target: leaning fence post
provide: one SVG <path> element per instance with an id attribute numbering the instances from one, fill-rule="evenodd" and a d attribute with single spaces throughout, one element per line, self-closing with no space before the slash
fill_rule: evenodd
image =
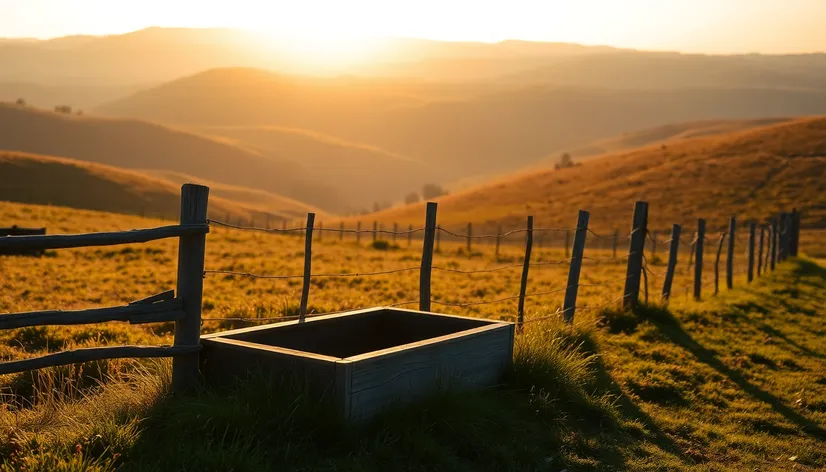
<path id="1" fill-rule="evenodd" d="M 667 302 L 670 298 L 673 279 L 677 263 L 679 246 L 681 231 L 681 225 L 675 223 L 672 227 L 668 263 L 663 286 L 662 299 Z"/>
<path id="2" fill-rule="evenodd" d="M 206 233 L 199 233 L 179 237 L 177 285 L 177 295 L 183 302 L 184 318 L 175 322 L 174 346 L 194 346 L 199 344 L 201 320 L 201 309 L 203 293 L 203 281 Z M 183 184 L 181 191 L 180 225 L 207 224 L 207 216 L 209 187 L 191 184 Z M 191 390 L 198 378 L 199 366 L 199 358 L 197 353 L 173 357 L 172 386 L 173 392 L 183 392 Z"/>
<path id="3" fill-rule="evenodd" d="M 715 285 L 714 293 L 715 297 L 719 292 L 719 264 L 721 256 L 722 249 L 726 236 L 725 232 L 721 233 L 715 260 L 714 279 L 714 287 Z M 729 237 L 729 242 L 731 239 Z"/>
<path id="4" fill-rule="evenodd" d="M 307 220 L 305 234 L 305 240 L 304 263 L 303 281 L 300 304 L 299 311 L 299 323 L 304 323 L 306 315 L 311 278 L 312 244 L 312 236 L 314 224 L 315 213 L 310 212 L 307 216 Z"/>
<path id="5" fill-rule="evenodd" d="M 765 234 L 765 227 L 761 225 L 760 228 L 760 234 L 758 248 L 757 269 L 757 273 L 758 277 L 762 275 L 763 269 L 764 244 Z"/>
<path id="6" fill-rule="evenodd" d="M 373 243 L 377 241 L 378 229 L 378 223 L 379 222 L 375 221 L 373 223 L 372 236 Z"/>
<path id="7" fill-rule="evenodd" d="M 420 270 L 420 291 L 419 310 L 427 312 L 431 311 L 431 298 L 430 294 L 431 286 L 431 278 L 433 254 L 434 240 L 437 233 L 436 219 L 437 213 L 437 203 L 433 202 L 427 202 L 426 211 L 426 221 L 423 246 L 422 259 Z"/>
<path id="8" fill-rule="evenodd" d="M 523 264 L 523 269 L 520 284 L 520 291 L 518 303 L 517 324 L 517 330 L 521 331 L 524 323 L 524 309 L 531 255 L 533 240 L 533 216 L 528 216 L 527 219 L 525 254 Z"/>
<path id="9" fill-rule="evenodd" d="M 747 279 L 749 283 L 753 281 L 754 276 L 755 260 L 755 245 L 756 223 L 753 222 L 749 224 L 748 252 L 748 266 Z"/>
<path id="10" fill-rule="evenodd" d="M 574 239 L 572 258 L 570 262 L 568 278 L 565 294 L 563 308 L 563 317 L 566 322 L 572 323 L 575 315 L 576 305 L 582 261 L 586 241 L 589 219 L 589 211 L 579 210 Z"/>
<path id="11" fill-rule="evenodd" d="M 623 297 L 623 306 L 633 308 L 637 306 L 641 281 L 640 279 L 643 266 L 644 249 L 647 229 L 647 223 L 648 203 L 643 201 L 639 201 L 635 204 L 627 267 L 627 273 Z"/>
<path id="12" fill-rule="evenodd" d="M 471 255 L 472 251 L 472 223 L 469 222 L 467 225 L 467 231 L 466 229 L 467 239 L 467 252 L 469 256 Z"/>
<path id="13" fill-rule="evenodd" d="M 773 218 L 771 224 L 772 222 L 771 231 L 771 249 L 770 268 L 773 272 L 775 269 L 777 257 L 778 228 L 778 222 L 777 218 Z"/>
<path id="14" fill-rule="evenodd" d="M 360 244 L 361 234 L 361 221 L 358 221 L 356 227 L 356 243 L 359 244 Z"/>
<path id="15" fill-rule="evenodd" d="M 736 221 L 735 217 L 731 217 L 729 221 L 728 238 L 728 246 L 726 268 L 726 283 L 729 290 L 733 289 L 733 272 L 735 252 Z"/>
<path id="16" fill-rule="evenodd" d="M 704 250 L 705 232 L 705 225 L 706 223 L 704 219 L 698 219 L 698 227 L 694 255 L 695 253 L 694 278 L 694 298 L 699 301 L 701 297 L 702 283 L 703 257 Z"/>

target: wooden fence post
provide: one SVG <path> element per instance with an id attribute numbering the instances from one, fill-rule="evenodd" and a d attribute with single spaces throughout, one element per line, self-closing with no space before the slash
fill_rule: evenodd
<path id="1" fill-rule="evenodd" d="M 282 221 L 282 231 L 285 231 L 287 228 L 287 221 L 288 220 L 284 219 Z"/>
<path id="2" fill-rule="evenodd" d="M 533 240 L 533 216 L 528 216 L 527 218 L 525 254 L 523 264 L 523 268 L 520 285 L 520 292 L 518 302 L 517 325 L 517 330 L 521 331 L 524 323 L 524 309 L 531 255 Z"/>
<path id="3" fill-rule="evenodd" d="M 345 225 L 343 221 L 341 223 L 340 221 L 339 236 L 339 240 L 343 242 L 345 230 Z"/>
<path id="4" fill-rule="evenodd" d="M 420 291 L 419 310 L 427 312 L 431 311 L 431 279 L 434 239 L 437 234 L 437 227 L 436 223 L 437 211 L 437 203 L 433 202 L 427 202 L 426 211 L 426 221 L 422 257 L 422 261 L 420 269 Z"/>
<path id="5" fill-rule="evenodd" d="M 728 246 L 726 268 L 726 283 L 729 290 L 733 289 L 733 275 L 735 243 L 736 220 L 735 217 L 731 217 L 729 221 L 728 240 Z"/>
<path id="6" fill-rule="evenodd" d="M 750 284 L 754 278 L 755 260 L 755 247 L 756 223 L 753 222 L 749 224 L 748 254 L 748 266 L 747 279 Z"/>
<path id="7" fill-rule="evenodd" d="M 785 212 L 781 212 L 779 217 L 778 248 L 778 262 L 782 262 L 785 258 L 786 254 L 785 253 L 786 246 L 785 243 L 787 228 L 787 218 Z"/>
<path id="8" fill-rule="evenodd" d="M 566 322 L 572 323 L 575 315 L 576 305 L 582 261 L 585 246 L 589 220 L 589 212 L 580 209 L 578 214 L 578 218 L 575 232 L 572 257 L 570 262 L 568 278 L 564 300 L 563 309 L 563 317 Z"/>
<path id="9" fill-rule="evenodd" d="M 800 213 L 795 207 L 792 211 L 792 230 L 791 243 L 789 253 L 792 257 L 797 257 L 798 250 L 800 249 Z"/>
<path id="10" fill-rule="evenodd" d="M 643 265 L 644 250 L 647 227 L 648 202 L 638 201 L 635 205 L 629 249 L 629 253 L 627 267 L 627 275 L 623 295 L 623 306 L 629 308 L 635 308 L 638 303 Z"/>
<path id="11" fill-rule="evenodd" d="M 397 242 L 398 230 L 398 223 L 394 222 L 393 227 L 393 235 L 392 240 L 394 244 Z"/>
<path id="12" fill-rule="evenodd" d="M 356 240 L 357 244 L 360 244 L 361 234 L 361 221 L 358 221 L 356 227 Z"/>
<path id="13" fill-rule="evenodd" d="M 411 247 L 412 245 L 413 225 L 411 224 L 409 224 L 407 237 L 408 247 Z"/>
<path id="14" fill-rule="evenodd" d="M 704 219 L 698 219 L 698 227 L 694 255 L 695 253 L 694 278 L 694 297 L 697 301 L 701 299 L 702 281 L 703 259 L 705 234 L 705 225 L 706 223 Z"/>
<path id="15" fill-rule="evenodd" d="M 726 232 L 721 233 L 715 260 L 714 289 L 714 295 L 716 296 L 719 292 L 719 264 L 721 256 L 722 249 L 726 236 Z"/>
<path id="16" fill-rule="evenodd" d="M 662 293 L 662 299 L 667 302 L 670 298 L 673 279 L 678 259 L 678 254 L 681 230 L 681 225 L 675 223 L 672 227 L 668 261 Z"/>
<path id="17" fill-rule="evenodd" d="M 570 230 L 566 230 L 565 233 L 565 257 L 566 259 L 570 258 Z"/>
<path id="18" fill-rule="evenodd" d="M 771 224 L 772 222 L 771 231 L 771 251 L 770 268 L 773 272 L 775 269 L 777 257 L 778 233 L 778 222 L 777 218 L 773 218 Z"/>
<path id="19" fill-rule="evenodd" d="M 467 225 L 467 231 L 466 229 L 467 239 L 467 250 L 468 256 L 470 256 L 472 252 L 472 223 L 469 222 Z"/>
<path id="20" fill-rule="evenodd" d="M 763 269 L 764 248 L 765 232 L 765 228 L 762 224 L 760 227 L 760 234 L 758 248 L 757 271 L 758 277 L 762 275 Z"/>
<path id="21" fill-rule="evenodd" d="M 193 234 L 180 237 L 178 251 L 177 296 L 184 301 L 183 309 L 186 316 L 175 323 L 174 336 L 174 347 L 198 346 L 200 338 L 201 313 L 206 234 Z M 191 184 L 183 184 L 181 191 L 180 225 L 207 224 L 208 199 L 209 187 Z M 173 392 L 186 392 L 193 388 L 198 377 L 199 369 L 199 355 L 195 353 L 173 357 L 172 386 Z"/>
<path id="22" fill-rule="evenodd" d="M 499 256 L 502 231 L 502 227 L 500 223 L 497 228 L 497 232 L 495 242 L 495 260 L 497 261 L 499 260 Z"/>
<path id="23" fill-rule="evenodd" d="M 372 241 L 376 243 L 377 239 L 378 233 L 377 234 L 378 228 L 378 222 L 376 221 L 373 222 L 372 237 Z"/>
<path id="24" fill-rule="evenodd" d="M 303 281 L 300 304 L 299 311 L 299 323 L 303 323 L 305 320 L 308 302 L 309 292 L 311 279 L 312 243 L 313 238 L 312 237 L 314 224 L 315 214 L 311 212 L 307 216 L 307 220 L 305 234 L 305 240 L 304 263 Z"/>

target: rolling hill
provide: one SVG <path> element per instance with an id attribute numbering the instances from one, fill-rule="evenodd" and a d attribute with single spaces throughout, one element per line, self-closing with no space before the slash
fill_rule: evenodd
<path id="1" fill-rule="evenodd" d="M 620 152 L 654 144 L 670 144 L 674 141 L 706 136 L 712 136 L 736 132 L 793 120 L 793 118 L 766 118 L 762 119 L 740 120 L 709 120 L 692 122 L 676 123 L 622 134 L 622 135 L 600 140 L 583 147 L 568 151 L 574 159 L 583 159 L 603 154 Z M 557 156 L 549 157 L 555 160 Z"/>
<path id="2" fill-rule="evenodd" d="M 178 218 L 180 210 L 180 186 L 136 172 L 105 165 L 64 158 L 7 151 L 0 151 L 0 200 L 23 203 L 45 204 L 118 213 L 135 214 L 172 219 Z M 271 213 L 257 208 L 250 208 L 220 197 L 220 192 L 210 198 L 209 213 L 221 219 L 227 214 L 247 220 L 257 217 L 260 221 Z M 282 215 L 271 215 L 275 220 Z M 15 225 L 20 222 L 3 222 Z"/>
<path id="3" fill-rule="evenodd" d="M 256 188 L 288 197 L 333 211 L 347 209 L 346 196 L 316 179 L 298 162 L 275 155 L 267 155 L 210 137 L 138 120 L 109 119 L 87 116 L 74 116 L 0 103 L 0 149 L 65 157 L 130 169 L 148 169 L 172 171 L 189 175 L 194 178 L 218 182 L 229 185 Z"/>
<path id="4" fill-rule="evenodd" d="M 374 202 L 383 203 L 401 200 L 405 193 L 417 189 L 430 178 L 438 173 L 436 166 L 427 166 L 417 160 L 372 146 L 349 142 L 330 136 L 295 128 L 266 126 L 231 126 L 198 128 L 199 132 L 232 140 L 237 144 L 254 150 L 266 155 L 272 154 L 289 156 L 311 170 L 313 174 L 325 182 L 340 183 L 342 192 L 346 192 L 348 200 L 369 209 Z"/>
<path id="5" fill-rule="evenodd" d="M 508 227 L 523 227 L 525 215 L 535 215 L 539 227 L 574 227 L 577 208 L 591 211 L 591 227 L 598 231 L 629 228 L 634 201 L 645 200 L 649 202 L 650 229 L 669 229 L 672 223 L 680 223 L 694 229 L 698 217 L 706 218 L 711 228 L 722 227 L 732 213 L 754 218 L 796 207 L 802 211 L 804 226 L 826 227 L 826 117 L 805 118 L 754 129 L 722 135 L 681 140 L 662 148 L 656 145 L 604 156 L 587 161 L 576 167 L 556 171 L 549 169 L 527 172 L 439 199 L 439 222 L 444 227 L 462 228 L 469 220 L 490 231 L 500 223 Z M 423 203 L 394 209 L 367 216 L 380 221 L 422 225 L 424 214 Z"/>
<path id="6" fill-rule="evenodd" d="M 99 109 L 102 113 L 193 126 L 272 126 L 302 129 L 380 148 L 395 154 L 401 154 L 438 168 L 431 179 L 439 183 L 512 171 L 533 164 L 552 153 L 587 145 L 594 141 L 634 130 L 688 121 L 705 120 L 754 119 L 770 116 L 800 116 L 826 113 L 826 89 L 780 88 L 655 88 L 650 90 L 568 87 L 545 85 L 523 86 L 461 98 L 429 100 L 423 96 L 411 95 L 402 80 L 381 88 L 375 79 L 354 78 L 318 79 L 287 76 L 251 69 L 219 69 L 184 78 L 106 105 Z"/>

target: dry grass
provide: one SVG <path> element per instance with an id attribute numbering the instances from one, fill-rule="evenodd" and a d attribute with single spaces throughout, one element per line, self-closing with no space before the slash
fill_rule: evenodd
<path id="1" fill-rule="evenodd" d="M 574 328 L 553 319 L 527 325 L 526 333 L 517 340 L 514 369 L 502 390 L 434 399 L 417 409 L 389 412 L 369 425 L 353 428 L 338 424 L 293 386 L 258 378 L 223 391 L 203 391 L 194 399 L 168 397 L 168 362 L 106 361 L 4 377 L 5 402 L 0 410 L 0 450 L 6 470 L 178 470 L 287 468 L 293 470 L 385 470 L 409 467 L 420 470 L 610 470 L 735 470 L 757 467 L 763 470 L 812 469 L 826 465 L 820 443 L 826 423 L 822 402 L 826 372 L 819 357 L 826 274 L 812 263 L 788 263 L 770 277 L 701 304 L 676 295 L 669 311 L 653 307 L 630 313 L 614 309 L 611 303 L 621 294 L 624 264 L 608 261 L 584 266 L 582 284 L 604 284 L 580 289 L 580 304 L 607 308 L 578 311 Z M 0 312 L 119 304 L 175 286 L 175 241 L 136 246 L 58 251 L 41 258 L 1 257 Z M 76 346 L 134 343 L 157 344 L 170 342 L 171 324 L 146 327 L 111 323 L 71 327 L 28 328 L 6 331 L 0 338 L 0 358 L 20 358 Z M 207 242 L 207 268 L 283 275 L 301 273 L 302 238 L 214 228 Z M 208 275 L 205 281 L 204 316 L 255 318 L 296 314 L 300 280 L 255 280 L 236 276 Z M 318 312 L 402 302 L 417 299 L 417 272 L 381 276 L 319 279 L 311 287 L 310 308 Z M 327 232 L 314 248 L 314 273 L 382 270 L 419 265 L 419 241 L 410 248 L 373 249 L 366 234 L 358 247 L 349 234 L 343 243 Z M 133 217 L 51 207 L 0 203 L 0 217 L 48 226 L 51 232 L 78 232 L 150 226 L 161 222 Z M 481 301 L 517 294 L 519 268 L 473 275 L 434 271 L 434 299 L 449 302 Z M 443 241 L 434 265 L 463 270 L 520 264 L 518 240 L 502 248 L 500 262 L 492 259 L 493 246 L 476 246 L 470 256 L 459 243 Z M 564 288 L 568 268 L 564 264 L 532 268 L 529 292 Z M 516 300 L 497 304 L 437 309 L 450 313 L 513 319 Z M 528 300 L 528 320 L 551 316 L 563 298 L 561 292 Z M 535 261 L 564 259 L 561 249 L 546 247 L 537 250 Z M 650 298 L 658 291 L 656 255 L 651 254 Z M 610 247 L 592 246 L 585 255 L 610 257 Z M 677 279 L 677 293 L 690 281 L 684 266 Z M 204 332 L 239 324 L 209 321 Z M 737 267 L 742 270 L 742 253 L 738 250 Z"/>
<path id="2" fill-rule="evenodd" d="M 592 210 L 598 218 L 590 226 L 599 231 L 629 228 L 634 200 L 650 201 L 649 229 L 668 230 L 675 222 L 693 228 L 698 217 L 708 219 L 710 227 L 723 228 L 729 216 L 762 221 L 767 216 L 796 207 L 802 211 L 804 227 L 823 227 L 826 223 L 823 201 L 826 187 L 826 118 L 807 118 L 728 135 L 684 140 L 663 148 L 658 145 L 590 160 L 577 167 L 559 171 L 547 170 L 524 172 L 510 179 L 494 182 L 439 199 L 440 223 L 452 229 L 462 228 L 469 220 L 490 230 L 499 222 L 509 226 L 522 225 L 526 214 L 534 214 L 538 226 L 572 227 L 576 220 L 572 209 Z M 385 222 L 417 223 L 424 211 L 420 204 L 391 210 L 375 215 L 375 219 Z"/>

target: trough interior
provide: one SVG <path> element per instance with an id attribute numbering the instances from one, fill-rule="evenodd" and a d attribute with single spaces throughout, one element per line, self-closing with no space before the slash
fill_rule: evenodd
<path id="1" fill-rule="evenodd" d="M 367 312 L 327 319 L 309 321 L 305 323 L 276 327 L 226 336 L 227 338 L 309 352 L 339 358 L 345 358 L 446 335 L 487 325 L 490 321 L 457 318 L 392 310 L 379 310 L 371 312 Z"/>

